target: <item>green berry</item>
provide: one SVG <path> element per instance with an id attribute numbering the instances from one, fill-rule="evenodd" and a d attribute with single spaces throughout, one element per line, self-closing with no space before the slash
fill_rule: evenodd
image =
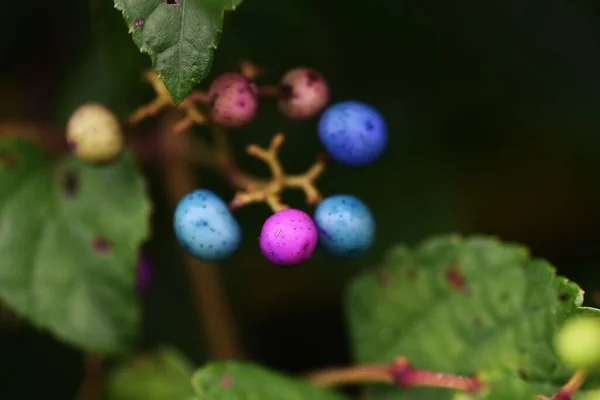
<path id="1" fill-rule="evenodd" d="M 560 329 L 555 339 L 555 345 L 558 355 L 567 366 L 574 369 L 589 369 L 594 368 L 600 365 L 600 319 L 593 317 L 577 317 L 567 321 Z"/>
<path id="2" fill-rule="evenodd" d="M 585 392 L 581 393 L 581 400 L 600 400 L 600 390 L 592 390 Z"/>

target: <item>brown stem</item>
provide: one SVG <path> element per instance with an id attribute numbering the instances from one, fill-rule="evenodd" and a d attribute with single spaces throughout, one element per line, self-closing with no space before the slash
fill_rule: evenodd
<path id="1" fill-rule="evenodd" d="M 389 383 L 393 382 L 388 365 L 364 365 L 360 366 L 343 368 L 335 368 L 327 369 L 311 373 L 306 375 L 306 379 L 316 385 L 323 387 L 333 387 L 358 384 L 377 383 Z"/>
<path id="2" fill-rule="evenodd" d="M 202 327 L 205 334 L 211 358 L 216 359 L 230 359 L 243 357 L 242 348 L 238 341 L 237 331 L 216 264 L 203 262 L 182 251 L 187 268 L 197 308 L 201 318 Z M 173 209 L 182 197 L 197 188 L 192 166 L 185 157 L 170 157 L 164 163 L 164 180 L 171 205 Z M 168 113 L 161 128 L 164 149 L 174 148 L 183 149 L 187 148 L 189 138 L 186 134 L 176 135 L 170 134 L 172 125 L 177 121 L 177 116 Z"/>
<path id="3" fill-rule="evenodd" d="M 63 153 L 69 149 L 65 138 L 61 131 L 49 126 L 41 124 L 28 122 L 6 121 L 2 121 L 0 124 L 0 137 L 15 137 L 26 140 L 43 147 L 53 153 Z"/>
<path id="4" fill-rule="evenodd" d="M 86 354 L 84 357 L 85 376 L 75 400 L 100 400 L 102 396 L 103 378 L 102 358 L 98 355 L 90 354 Z"/>

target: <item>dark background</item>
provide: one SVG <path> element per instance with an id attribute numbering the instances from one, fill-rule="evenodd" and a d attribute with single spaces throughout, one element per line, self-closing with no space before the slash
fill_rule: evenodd
<path id="1" fill-rule="evenodd" d="M 239 59 L 249 58 L 268 70 L 262 81 L 275 83 L 286 70 L 302 64 L 318 68 L 329 80 L 334 100 L 356 99 L 374 105 L 387 118 L 391 143 L 382 161 L 361 170 L 330 166 L 318 184 L 324 194 L 352 193 L 370 205 L 379 223 L 377 243 L 368 254 L 353 262 L 339 262 L 320 255 L 295 270 L 282 270 L 267 263 L 260 254 L 255 238 L 269 212 L 265 205 L 254 205 L 238 212 L 246 243 L 233 259 L 222 267 L 249 358 L 292 373 L 349 361 L 341 303 L 345 283 L 361 269 L 376 264 L 387 247 L 396 242 L 415 243 L 432 234 L 451 232 L 491 234 L 528 245 L 534 255 L 547 258 L 565 275 L 580 282 L 589 295 L 599 286 L 600 236 L 600 4 L 591 0 L 507 0 L 503 2 L 420 0 L 346 2 L 339 0 L 249 0 L 228 16 L 211 75 L 236 69 Z M 152 97 L 152 90 L 138 78 L 150 59 L 138 52 L 111 0 L 49 2 L 34 0 L 3 5 L 0 12 L 0 119 L 33 120 L 63 126 L 74 107 L 85 101 L 102 101 L 123 117 Z M 147 249 L 155 262 L 154 284 L 145 296 L 145 327 L 143 347 L 170 342 L 185 351 L 197 364 L 204 361 L 202 334 L 196 321 L 184 269 L 172 234 L 171 210 L 161 190 L 160 171 L 148 171 L 155 205 L 154 236 Z M 0 326 L 0 398 L 73 398 L 82 374 L 80 354 L 29 328 Z M 242 152 L 250 141 L 265 145 L 278 130 L 288 133 L 282 153 L 288 171 L 303 172 L 322 149 L 316 135 L 316 122 L 294 123 L 279 115 L 273 102 L 266 101 L 254 124 L 232 136 L 240 164 L 253 173 L 266 173 L 265 167 Z M 198 187 L 211 188 L 228 200 L 234 192 L 217 175 L 199 170 Z M 300 194 L 290 193 L 285 198 L 291 205 L 307 209 Z"/>

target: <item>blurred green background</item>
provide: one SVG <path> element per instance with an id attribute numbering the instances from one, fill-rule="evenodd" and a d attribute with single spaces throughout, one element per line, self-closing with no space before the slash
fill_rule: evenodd
<path id="1" fill-rule="evenodd" d="M 377 244 L 366 256 L 351 262 L 339 262 L 320 254 L 298 269 L 283 270 L 268 264 L 259 253 L 257 239 L 261 224 L 270 213 L 265 205 L 255 205 L 238 211 L 246 242 L 233 259 L 221 266 L 249 358 L 291 373 L 349 361 L 341 299 L 347 281 L 360 270 L 377 263 L 385 249 L 396 242 L 416 243 L 429 235 L 454 231 L 491 234 L 528 245 L 534 255 L 550 259 L 567 277 L 580 281 L 589 296 L 600 284 L 596 270 L 600 262 L 600 39 L 600 4 L 590 0 L 509 0 L 501 2 L 422 0 L 383 1 L 249 0 L 228 16 L 211 75 L 237 69 L 239 59 L 248 58 L 268 70 L 261 82 L 275 83 L 285 71 L 301 64 L 317 68 L 329 79 L 334 101 L 354 99 L 372 104 L 387 118 L 391 142 L 383 160 L 363 170 L 331 165 L 318 184 L 324 194 L 352 193 L 370 204 L 379 224 Z M 75 107 L 85 101 L 102 101 L 123 116 L 152 98 L 152 90 L 140 80 L 140 73 L 149 66 L 149 59 L 137 51 L 120 16 L 109 0 L 51 2 L 32 0 L 0 11 L 0 119 L 41 121 L 62 126 Z M 147 247 L 155 263 L 154 283 L 144 298 L 145 312 L 143 348 L 166 342 L 183 349 L 198 365 L 205 360 L 202 335 L 195 316 L 185 271 L 172 233 L 170 208 L 163 192 L 160 169 L 148 170 L 155 205 L 153 238 Z M 0 398 L 73 398 L 83 373 L 79 353 L 30 328 L 0 327 Z M 265 145 L 278 130 L 288 133 L 282 154 L 286 169 L 302 173 L 322 150 L 316 135 L 316 121 L 293 123 L 279 115 L 273 101 L 265 101 L 256 121 L 231 137 L 240 164 L 252 173 L 266 174 L 265 166 L 243 153 L 250 141 Z M 213 189 L 228 200 L 234 193 L 216 174 L 198 170 L 198 186 Z M 300 193 L 288 193 L 285 198 L 291 205 L 307 209 Z"/>

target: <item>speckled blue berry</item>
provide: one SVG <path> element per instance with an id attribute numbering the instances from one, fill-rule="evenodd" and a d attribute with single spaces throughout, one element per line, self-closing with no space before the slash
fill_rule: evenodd
<path id="1" fill-rule="evenodd" d="M 227 204 L 220 199 L 217 195 L 208 190 L 196 190 L 183 197 L 177 205 L 174 215 L 174 228 L 177 239 L 184 249 L 194 257 L 207 261 L 216 261 L 223 260 L 229 257 L 237 250 L 241 243 L 241 230 L 239 224 L 229 210 Z"/>
<path id="2" fill-rule="evenodd" d="M 382 154 L 387 144 L 388 138 L 387 125 L 379 112 L 369 105 L 355 101 L 345 101 L 330 105 L 321 116 L 318 126 L 318 136 L 332 159 L 344 165 L 358 167 L 367 165 L 377 160 Z"/>
<path id="3" fill-rule="evenodd" d="M 319 245 L 328 253 L 337 257 L 351 258 L 360 256 L 370 248 L 375 238 L 375 220 L 369 208 L 359 199 L 351 195 L 334 195 L 323 200 L 316 208 L 313 219 L 317 227 L 319 236 Z"/>

